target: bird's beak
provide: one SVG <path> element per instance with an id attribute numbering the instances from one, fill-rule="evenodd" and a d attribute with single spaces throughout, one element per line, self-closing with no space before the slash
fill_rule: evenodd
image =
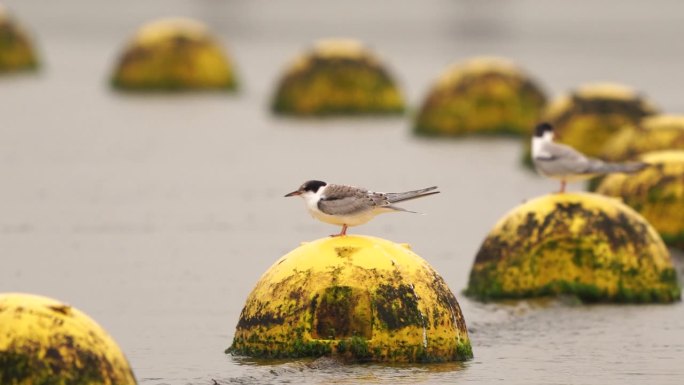
<path id="1" fill-rule="evenodd" d="M 296 191 L 294 191 L 289 193 L 284 196 L 285 197 L 297 196 L 302 194 L 302 192 L 298 190 Z"/>

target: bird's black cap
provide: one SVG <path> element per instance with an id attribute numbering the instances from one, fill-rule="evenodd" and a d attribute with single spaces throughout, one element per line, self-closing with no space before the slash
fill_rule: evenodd
<path id="1" fill-rule="evenodd" d="M 541 122 L 543 123 L 538 124 L 535 129 L 535 136 L 538 137 L 542 137 L 545 132 L 553 131 L 553 127 L 549 123 L 545 122 Z"/>
<path id="2" fill-rule="evenodd" d="M 285 195 L 285 197 L 297 196 L 309 191 L 316 193 L 320 188 L 327 185 L 327 183 L 322 181 L 316 180 L 310 180 L 301 185 L 297 190 L 292 192 Z"/>
<path id="3" fill-rule="evenodd" d="M 300 190 L 305 191 L 309 191 L 316 192 L 322 187 L 327 185 L 327 183 L 322 181 L 316 180 L 312 180 L 305 182 L 300 188 Z"/>

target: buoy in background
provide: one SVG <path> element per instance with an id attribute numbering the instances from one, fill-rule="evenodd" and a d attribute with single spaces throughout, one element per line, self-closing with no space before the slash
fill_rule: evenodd
<path id="1" fill-rule="evenodd" d="M 404 100 L 393 78 L 377 56 L 360 42 L 352 39 L 328 39 L 317 42 L 314 47 L 291 62 L 279 81 L 272 102 L 272 111 L 278 114 L 301 116 L 326 116 L 400 114 L 404 111 Z"/>
<path id="2" fill-rule="evenodd" d="M 471 134 L 502 134 L 529 135 L 540 117 L 546 104 L 546 96 L 538 84 L 518 66 L 508 59 L 493 57 L 477 57 L 454 65 L 443 72 L 435 82 L 423 102 L 414 122 L 414 133 L 424 135 L 455 136 Z"/>
<path id="3" fill-rule="evenodd" d="M 464 319 L 457 301 L 440 275 L 435 272 L 427 262 L 411 251 L 409 247 L 378 238 L 354 235 L 326 238 L 303 244 L 280 259 L 263 275 L 249 296 L 240 316 L 232 345 L 226 352 L 255 357 L 316 357 L 330 355 L 358 361 L 405 362 L 424 362 L 466 360 L 473 356 Z"/>
<path id="4" fill-rule="evenodd" d="M 476 256 L 471 272 L 466 294 L 477 299 L 525 298 L 569 294 L 588 302 L 672 302 L 680 299 L 680 288 L 669 252 L 654 228 L 639 214 L 616 199 L 589 193 L 565 193 L 541 196 L 518 206 L 504 216 L 488 234 Z"/>
<path id="5" fill-rule="evenodd" d="M 652 165 L 636 174 L 627 175 L 621 174 L 610 175 L 603 179 L 597 189 L 598 193 L 621 198 L 628 205 L 633 208 L 647 219 L 660 234 L 665 242 L 669 245 L 684 249 L 684 150 L 670 150 L 668 151 L 659 151 L 643 154 L 639 159 Z"/>
<path id="6" fill-rule="evenodd" d="M 680 115 L 660 114 L 647 117 L 635 124 L 625 126 L 607 142 L 602 151 L 602 158 L 609 160 L 619 161 L 635 159 L 640 155 L 649 152 L 664 150 L 684 150 L 684 115 Z"/>
<path id="7" fill-rule="evenodd" d="M 35 70 L 38 66 L 38 59 L 33 47 L 33 44 L 27 33 L 12 16 L 5 6 L 0 3 L 0 74 L 29 70 Z"/>
<path id="8" fill-rule="evenodd" d="M 615 83 L 591 83 L 579 87 L 569 93 L 554 100 L 545 112 L 543 119 L 554 126 L 561 142 L 572 146 L 588 156 L 598 156 L 609 138 L 617 133 L 627 124 L 635 124 L 645 117 L 652 115 L 658 112 L 657 108 L 640 93 L 628 86 Z"/>
<path id="9" fill-rule="evenodd" d="M 52 299 L 35 295 L 15 293 L 1 293 L 0 298 L 0 378 L 3 384 L 13 385 L 42 384 L 92 384 L 115 385 L 135 385 L 136 381 L 127 361 L 117 344 L 99 325 L 86 315 L 73 307 Z"/>
<path id="10" fill-rule="evenodd" d="M 122 53 L 111 79 L 111 84 L 116 88 L 125 90 L 152 91 L 210 90 L 234 91 L 237 87 L 237 81 L 234 65 L 219 43 L 211 36 L 206 26 L 198 21 L 182 18 L 170 18 L 151 22 L 139 29 Z"/>

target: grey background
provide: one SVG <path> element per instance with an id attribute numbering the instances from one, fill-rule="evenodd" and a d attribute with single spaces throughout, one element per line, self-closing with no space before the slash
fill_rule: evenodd
<path id="1" fill-rule="evenodd" d="M 70 303 L 96 319 L 118 341 L 142 384 L 277 383 L 435 383 L 458 382 L 526 384 L 681 384 L 684 380 L 684 309 L 681 303 L 665 306 L 574 306 L 563 301 L 484 305 L 469 301 L 460 294 L 481 241 L 499 218 L 520 202 L 556 189 L 557 185 L 519 167 L 522 143 L 514 139 L 424 140 L 410 136 L 410 118 L 307 120 L 273 118 L 266 110 L 276 81 L 287 62 L 317 39 L 338 36 L 358 38 L 374 49 L 385 61 L 415 109 L 435 77 L 449 64 L 477 54 L 502 55 L 516 60 L 554 96 L 583 82 L 610 80 L 635 86 L 667 112 L 682 112 L 683 3 L 678 1 L 343 1 L 160 1 L 17 0 L 4 2 L 33 35 L 44 63 L 38 75 L 0 77 L 0 292 L 17 291 L 47 295 Z M 392 192 L 438 184 L 443 194 L 404 205 L 428 215 L 388 214 L 352 231 L 410 243 L 446 280 L 460 301 L 471 335 L 476 359 L 464 364 L 401 366 L 366 365 L 315 370 L 299 362 L 258 363 L 224 355 L 245 299 L 260 276 L 276 259 L 303 241 L 323 237 L 337 229 L 309 218 L 301 201 L 281 197 L 311 177 Z M 238 95 L 130 96 L 109 91 L 108 76 L 125 42 L 142 23 L 164 16 L 189 16 L 205 21 L 235 59 L 243 89 Z"/>

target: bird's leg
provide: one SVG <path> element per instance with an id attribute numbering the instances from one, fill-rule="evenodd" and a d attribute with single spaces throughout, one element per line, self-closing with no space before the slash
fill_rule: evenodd
<path id="1" fill-rule="evenodd" d="M 331 235 L 331 237 L 344 236 L 346 235 L 346 233 L 348 226 L 345 224 L 344 223 L 341 232 L 339 234 L 335 234 Z"/>
<path id="2" fill-rule="evenodd" d="M 558 193 L 561 194 L 565 192 L 566 184 L 566 180 L 562 179 L 561 182 L 560 191 L 559 189 Z"/>

